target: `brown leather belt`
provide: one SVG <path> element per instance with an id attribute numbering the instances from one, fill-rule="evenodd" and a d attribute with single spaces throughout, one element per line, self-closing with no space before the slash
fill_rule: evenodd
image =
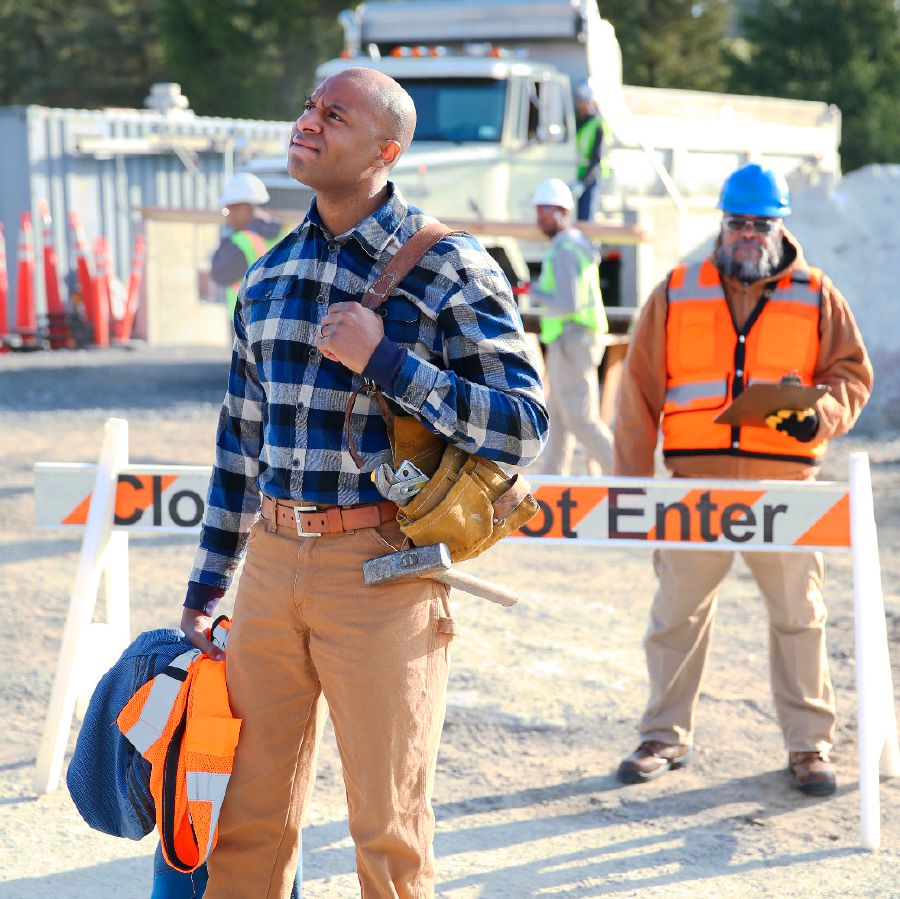
<path id="1" fill-rule="evenodd" d="M 262 503 L 262 517 L 275 525 L 275 529 L 283 526 L 288 528 L 299 537 L 313 537 L 325 534 L 338 534 L 365 528 L 375 527 L 396 518 L 398 508 L 396 504 L 387 500 L 376 503 L 347 506 L 338 506 L 290 505 L 263 494 Z"/>

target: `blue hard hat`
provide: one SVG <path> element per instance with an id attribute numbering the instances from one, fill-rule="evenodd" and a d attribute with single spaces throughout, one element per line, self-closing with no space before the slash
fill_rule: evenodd
<path id="1" fill-rule="evenodd" d="M 789 189 L 783 176 L 771 169 L 767 169 L 757 164 L 747 164 L 733 172 L 725 181 L 717 207 L 728 213 L 773 218 L 782 218 L 791 214 Z"/>

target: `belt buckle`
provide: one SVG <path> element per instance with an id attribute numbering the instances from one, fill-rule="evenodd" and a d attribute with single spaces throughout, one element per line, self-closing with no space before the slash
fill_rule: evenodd
<path id="1" fill-rule="evenodd" d="M 298 537 L 317 537 L 322 536 L 322 532 L 307 532 L 302 529 L 300 514 L 318 511 L 315 506 L 294 506 L 293 511 Z"/>

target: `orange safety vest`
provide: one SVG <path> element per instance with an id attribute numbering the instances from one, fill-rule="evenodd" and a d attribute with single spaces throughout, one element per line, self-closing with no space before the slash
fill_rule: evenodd
<path id="1" fill-rule="evenodd" d="M 740 332 L 735 329 L 717 268 L 708 260 L 700 264 L 681 264 L 672 271 L 667 286 L 667 322 L 666 331 L 667 381 L 663 412 L 663 452 L 668 457 L 692 455 L 728 455 L 816 463 L 824 456 L 828 442 L 823 439 L 804 444 L 779 431 L 764 427 L 737 427 L 714 423 L 714 418 L 752 382 L 778 383 L 785 374 L 798 374 L 803 385 L 813 385 L 818 354 L 822 275 L 819 269 L 787 273 L 764 296 Z"/>
<path id="2" fill-rule="evenodd" d="M 218 818 L 231 772 L 241 721 L 232 715 L 228 701 L 224 662 L 215 662 L 196 648 L 178 656 L 168 667 L 138 690 L 119 714 L 116 722 L 123 734 L 151 764 L 150 790 L 156 806 L 156 822 L 166 863 L 176 870 L 188 873 L 203 864 L 216 844 Z M 222 615 L 207 632 L 208 639 L 224 650 L 231 620 Z"/>

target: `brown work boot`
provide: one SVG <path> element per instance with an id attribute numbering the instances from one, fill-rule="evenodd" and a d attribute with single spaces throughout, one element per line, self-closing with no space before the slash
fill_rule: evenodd
<path id="1" fill-rule="evenodd" d="M 642 783 L 657 778 L 671 769 L 683 767 L 690 759 L 693 750 L 690 746 L 682 744 L 669 744 L 657 741 L 645 741 L 630 755 L 621 762 L 617 772 L 617 777 L 622 783 L 631 784 Z"/>
<path id="2" fill-rule="evenodd" d="M 836 789 L 836 779 L 833 764 L 830 760 L 827 751 L 793 751 L 789 753 L 789 769 L 794 786 L 807 795 L 816 796 L 824 796 L 833 794 Z"/>

